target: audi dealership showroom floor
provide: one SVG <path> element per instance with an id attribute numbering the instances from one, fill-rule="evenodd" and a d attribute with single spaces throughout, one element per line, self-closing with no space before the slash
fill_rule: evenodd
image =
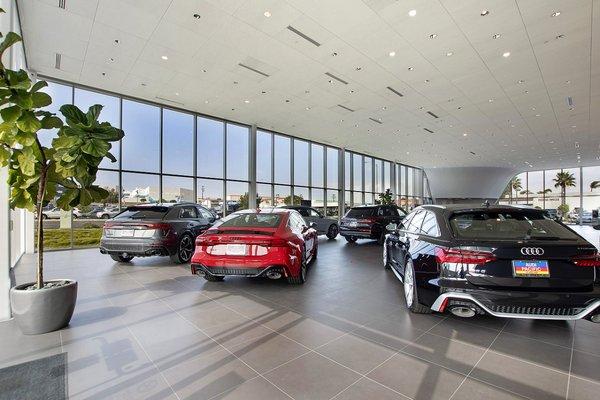
<path id="1" fill-rule="evenodd" d="M 190 274 L 189 267 L 170 264 L 167 258 L 136 259 L 130 264 L 117 264 L 96 249 L 48 253 L 48 278 L 70 277 L 80 282 L 77 307 L 70 325 L 61 331 L 35 336 L 22 336 L 11 322 L 0 324 L 0 367 L 65 352 L 68 362 L 68 391 L 71 399 L 157 399 L 434 399 L 597 399 L 600 392 L 600 325 L 586 321 L 566 322 L 515 320 L 481 317 L 465 320 L 450 316 L 409 314 L 404 303 L 402 284 L 381 264 L 381 247 L 369 240 L 350 245 L 341 238 L 331 241 L 321 237 L 319 258 L 310 268 L 306 285 L 298 286 L 266 279 L 226 278 L 224 282 L 209 282 Z M 25 255 L 16 271 L 18 283 L 29 279 L 34 269 L 34 256 Z M 586 230 L 590 238 L 597 232 Z"/>

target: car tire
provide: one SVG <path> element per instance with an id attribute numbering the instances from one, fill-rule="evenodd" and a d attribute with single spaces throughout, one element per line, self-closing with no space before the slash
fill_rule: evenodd
<path id="1" fill-rule="evenodd" d="M 124 256 L 121 254 L 110 254 L 110 256 L 114 261 L 124 263 L 128 263 L 135 257 L 133 256 Z"/>
<path id="2" fill-rule="evenodd" d="M 195 250 L 195 246 L 194 239 L 190 234 L 184 234 L 179 240 L 175 254 L 170 256 L 172 262 L 179 264 L 189 263 L 193 255 Z"/>
<path id="3" fill-rule="evenodd" d="M 224 277 L 222 276 L 217 276 L 206 274 L 204 274 L 204 278 L 206 281 L 213 282 L 220 282 L 224 280 Z"/>
<path id="4" fill-rule="evenodd" d="M 336 238 L 339 232 L 339 228 L 338 228 L 337 224 L 331 224 L 326 234 L 327 238 L 331 240 Z"/>
<path id="5" fill-rule="evenodd" d="M 389 251 L 388 247 L 389 245 L 386 240 L 383 245 L 383 259 L 384 269 L 389 270 L 391 267 L 389 259 Z"/>
<path id="6" fill-rule="evenodd" d="M 299 275 L 295 277 L 291 276 L 287 278 L 288 283 L 291 284 L 297 285 L 304 284 L 306 280 L 306 275 L 308 267 L 305 252 L 303 249 L 302 253 L 301 266 Z"/>
<path id="7" fill-rule="evenodd" d="M 310 261 L 311 264 L 316 261 L 316 260 L 318 256 L 318 245 L 316 244 L 314 245 L 313 254 Z"/>
<path id="8" fill-rule="evenodd" d="M 403 280 L 404 286 L 405 300 L 407 307 L 412 313 L 423 314 L 431 313 L 431 308 L 419 304 L 415 281 L 415 274 L 413 265 L 412 260 L 408 259 L 405 264 L 405 271 Z"/>
<path id="9" fill-rule="evenodd" d="M 108 219 L 111 217 L 107 214 L 104 214 L 100 217 L 103 219 Z"/>
<path id="10" fill-rule="evenodd" d="M 380 235 L 377 240 L 377 242 L 379 245 L 383 245 L 385 242 L 386 234 L 385 236 L 385 231 L 382 231 Z"/>
<path id="11" fill-rule="evenodd" d="M 349 243 L 355 243 L 357 241 L 356 237 L 349 236 L 345 236 L 346 241 Z"/>

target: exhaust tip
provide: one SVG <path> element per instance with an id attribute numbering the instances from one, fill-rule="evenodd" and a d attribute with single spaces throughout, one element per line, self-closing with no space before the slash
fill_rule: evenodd
<path id="1" fill-rule="evenodd" d="M 463 306 L 455 306 L 449 309 L 449 311 L 454 315 L 458 317 L 465 318 L 470 318 L 475 316 L 476 315 L 476 311 L 472 308 Z"/>
<path id="2" fill-rule="evenodd" d="M 283 276 L 282 275 L 279 271 L 273 270 L 271 270 L 267 272 L 266 275 L 269 279 L 279 279 Z"/>
<path id="3" fill-rule="evenodd" d="M 592 315 L 590 318 L 591 321 L 595 323 L 600 323 L 600 313 L 599 313 Z"/>

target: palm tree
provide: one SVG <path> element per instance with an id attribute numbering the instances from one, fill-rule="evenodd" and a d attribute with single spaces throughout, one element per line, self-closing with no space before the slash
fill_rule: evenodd
<path id="1" fill-rule="evenodd" d="M 597 188 L 600 188 L 600 181 L 594 181 L 590 183 L 590 190 L 592 191 Z"/>
<path id="2" fill-rule="evenodd" d="M 515 177 L 511 182 L 511 187 L 515 192 L 515 197 L 518 198 L 518 194 L 519 192 L 522 188 L 522 183 L 520 178 L 519 177 Z"/>
<path id="3" fill-rule="evenodd" d="M 548 194 L 552 192 L 553 191 L 549 188 L 544 189 L 546 190 L 541 190 L 536 193 L 538 194 Z"/>
<path id="4" fill-rule="evenodd" d="M 576 181 L 573 173 L 570 173 L 565 171 L 557 172 L 556 178 L 553 179 L 555 188 L 561 188 L 561 204 L 565 204 L 566 200 L 566 187 L 576 187 Z"/>

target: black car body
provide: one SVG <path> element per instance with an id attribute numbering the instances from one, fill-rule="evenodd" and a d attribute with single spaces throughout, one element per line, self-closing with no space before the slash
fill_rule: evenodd
<path id="1" fill-rule="evenodd" d="M 100 245 L 100 253 L 109 254 L 115 261 L 128 262 L 135 257 L 158 256 L 170 256 L 173 261 L 179 263 L 189 262 L 195 250 L 195 239 L 215 222 L 216 216 L 207 209 L 199 205 L 191 203 L 168 203 L 162 204 L 131 206 L 105 223 Z"/>
<path id="2" fill-rule="evenodd" d="M 506 206 L 420 206 L 409 214 L 399 227 L 391 226 L 384 245 L 383 262 L 404 284 L 406 303 L 412 312 L 449 311 L 458 316 L 471 317 L 477 314 L 489 314 L 500 317 L 569 320 L 588 318 L 600 323 L 600 259 L 596 248 L 568 227 L 548 217 L 543 210 Z"/>
<path id="3" fill-rule="evenodd" d="M 386 231 L 385 227 L 391 223 L 399 224 L 407 214 L 402 208 L 392 205 L 370 205 L 368 206 L 362 206 L 352 207 L 344 216 L 341 220 L 339 232 L 347 241 L 352 243 L 359 239 L 368 239 L 377 240 L 381 245 L 384 242 Z"/>
<path id="4" fill-rule="evenodd" d="M 311 207 L 298 205 L 285 205 L 278 208 L 291 209 L 298 211 L 305 221 L 309 223 L 314 223 L 317 231 L 319 235 L 326 235 L 330 239 L 334 239 L 338 235 L 339 229 L 337 219 L 327 217 L 317 210 Z"/>

